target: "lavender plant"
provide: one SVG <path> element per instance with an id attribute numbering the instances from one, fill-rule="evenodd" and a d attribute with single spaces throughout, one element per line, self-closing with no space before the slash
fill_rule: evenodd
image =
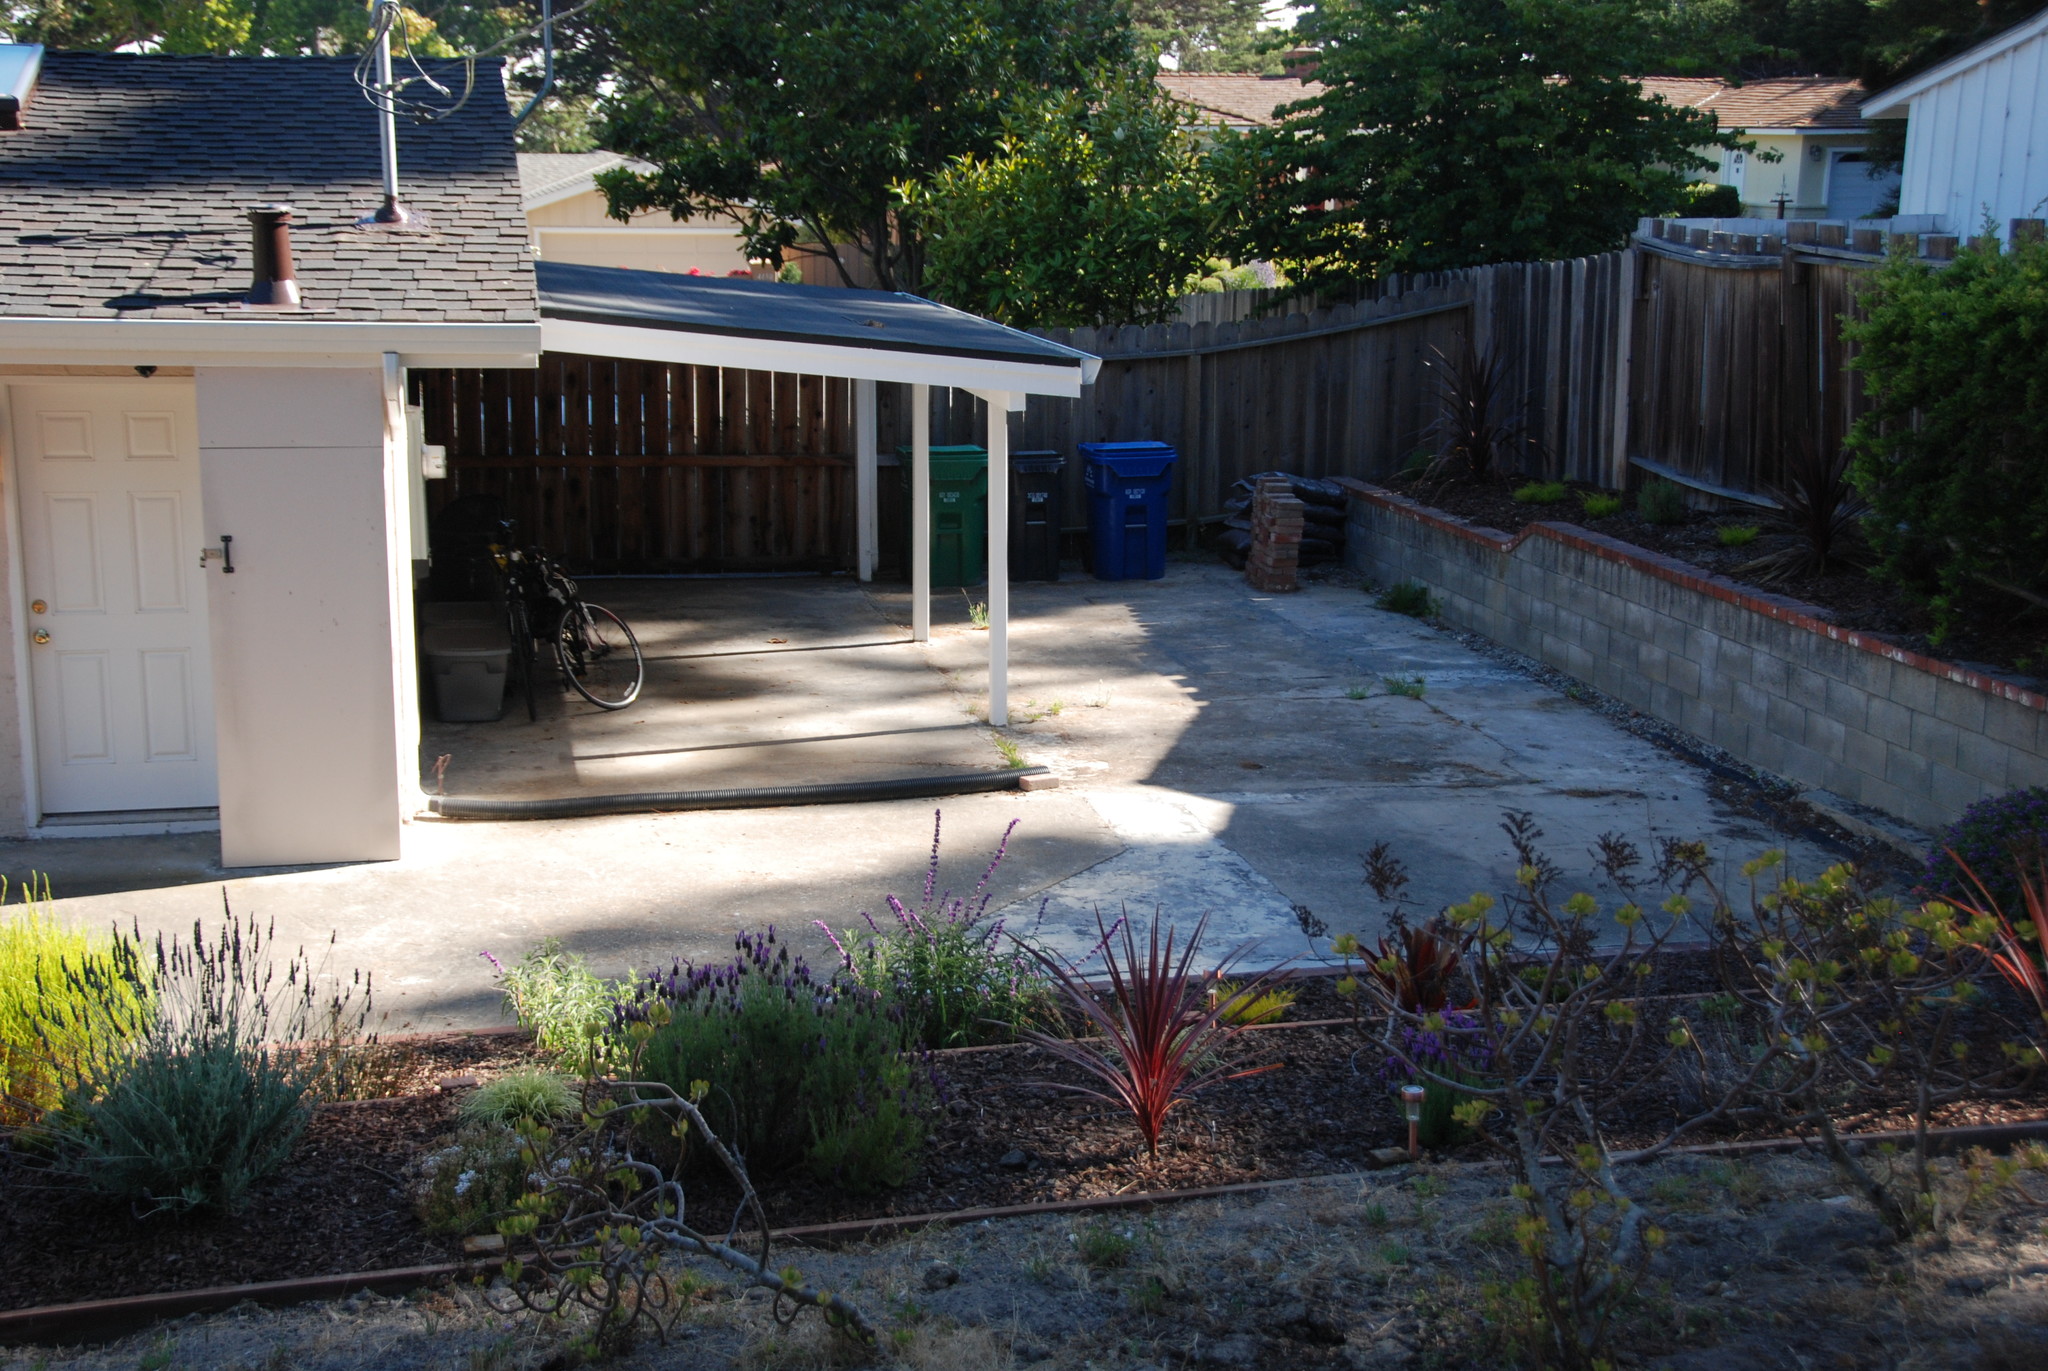
<path id="1" fill-rule="evenodd" d="M 1443 1148 L 1476 1136 L 1474 1130 L 1457 1120 L 1456 1109 L 1470 1098 L 1468 1087 L 1486 1086 L 1493 1063 L 1492 1050 L 1479 1022 L 1469 1013 L 1450 1010 L 1394 1025 L 1395 1044 L 1385 1057 L 1380 1076 L 1383 1086 L 1393 1093 L 1403 1084 L 1420 1083 L 1425 1090 L 1418 1132 L 1419 1144 L 1430 1149 Z"/>
<path id="2" fill-rule="evenodd" d="M 920 902 L 914 910 L 893 894 L 886 901 L 893 923 L 883 922 L 864 912 L 865 934 L 853 929 L 838 935 L 821 920 L 816 922 L 837 947 L 845 971 L 856 984 L 902 1008 L 914 1039 L 933 1049 L 1012 1040 L 1049 996 L 1049 982 L 1024 945 L 1007 936 L 1005 919 L 990 917 L 991 885 L 1018 821 L 1012 820 L 990 862 L 972 891 L 962 898 L 937 890 L 942 814 L 935 810 L 933 841 Z"/>
<path id="3" fill-rule="evenodd" d="M 818 1178 L 858 1193 L 901 1184 L 913 1173 L 927 1132 L 926 1116 L 943 1097 L 943 1085 L 925 1057 L 910 1053 L 911 1024 L 902 1006 L 846 977 L 816 975 L 769 927 L 765 934 L 742 933 L 735 939 L 736 957 L 722 965 L 699 967 L 681 961 L 642 982 L 619 1012 L 620 1037 L 632 1037 L 648 1026 L 639 1071 L 684 1096 L 700 1081 L 707 1088 L 702 1105 L 715 1130 L 760 1174 L 801 1167 Z"/>

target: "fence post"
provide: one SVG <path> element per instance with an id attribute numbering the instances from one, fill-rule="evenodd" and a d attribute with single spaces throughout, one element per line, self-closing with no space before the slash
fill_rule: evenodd
<path id="1" fill-rule="evenodd" d="M 1632 350 L 1636 304 L 1636 280 L 1639 250 L 1631 247 L 1622 251 L 1616 295 L 1616 321 L 1611 380 L 1614 388 L 1611 443 L 1602 474 L 1602 483 L 1607 489 L 1620 490 L 1626 487 L 1632 383 Z"/>

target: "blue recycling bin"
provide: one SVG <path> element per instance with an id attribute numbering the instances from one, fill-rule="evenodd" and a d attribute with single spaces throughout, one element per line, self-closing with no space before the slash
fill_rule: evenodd
<path id="1" fill-rule="evenodd" d="M 1089 496 L 1089 523 L 1094 576 L 1099 580 L 1160 579 L 1165 575 L 1169 493 L 1178 452 L 1168 444 L 1148 442 L 1078 443 L 1084 463 L 1084 484 Z"/>

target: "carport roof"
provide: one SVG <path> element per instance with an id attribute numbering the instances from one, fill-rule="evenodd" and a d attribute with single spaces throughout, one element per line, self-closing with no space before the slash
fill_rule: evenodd
<path id="1" fill-rule="evenodd" d="M 544 346 L 550 351 L 1008 391 L 1073 397 L 1095 377 L 1099 358 L 909 294 L 798 285 L 549 262 L 536 263 Z"/>

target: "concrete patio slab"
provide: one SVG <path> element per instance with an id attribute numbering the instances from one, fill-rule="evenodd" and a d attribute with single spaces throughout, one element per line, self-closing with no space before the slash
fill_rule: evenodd
<path id="1" fill-rule="evenodd" d="M 502 823 L 415 821 L 401 862 L 304 870 L 223 872 L 211 835 L 0 843 L 0 871 L 47 871 L 67 914 L 173 932 L 218 915 L 223 895 L 291 942 L 334 943 L 332 965 L 372 970 L 394 1027 L 495 1022 L 497 1000 L 482 949 L 504 958 L 552 935 L 607 974 L 726 954 L 736 931 L 776 923 L 820 960 L 831 953 L 815 918 L 845 929 L 893 892 L 912 897 L 921 887 L 934 807 L 945 810 L 943 887 L 970 889 L 1009 822 L 1020 824 L 994 888 L 1012 927 L 1029 927 L 1070 955 L 1095 944 L 1097 914 L 1210 918 L 1215 951 L 1257 936 L 1262 961 L 1305 951 L 1297 905 L 1338 931 L 1375 932 L 1387 914 L 1361 881 L 1360 853 L 1383 840 L 1408 864 L 1404 907 L 1422 913 L 1513 880 L 1503 810 L 1527 811 L 1572 887 L 1604 891 L 1589 850 L 1600 833 L 1621 833 L 1649 858 L 1658 837 L 1702 838 L 1726 867 L 1777 845 L 1810 871 L 1844 854 L 1801 833 L 1781 833 L 1722 800 L 1710 774 L 1581 704 L 1415 621 L 1380 612 L 1356 587 L 1321 583 L 1292 596 L 1259 596 L 1219 565 L 1175 561 L 1165 581 L 1018 586 L 1012 644 L 1016 746 L 1063 777 L 1062 789 L 873 804 Z M 833 580 L 593 582 L 590 592 L 643 627 L 655 665 L 642 718 L 557 705 L 540 722 L 433 728 L 425 759 L 451 752 L 449 791 L 519 795 L 604 788 L 762 785 L 1000 764 L 980 710 L 987 637 L 970 626 L 967 596 L 940 596 L 933 644 L 907 643 L 908 594 Z M 1420 699 L 1388 688 L 1422 677 Z"/>

